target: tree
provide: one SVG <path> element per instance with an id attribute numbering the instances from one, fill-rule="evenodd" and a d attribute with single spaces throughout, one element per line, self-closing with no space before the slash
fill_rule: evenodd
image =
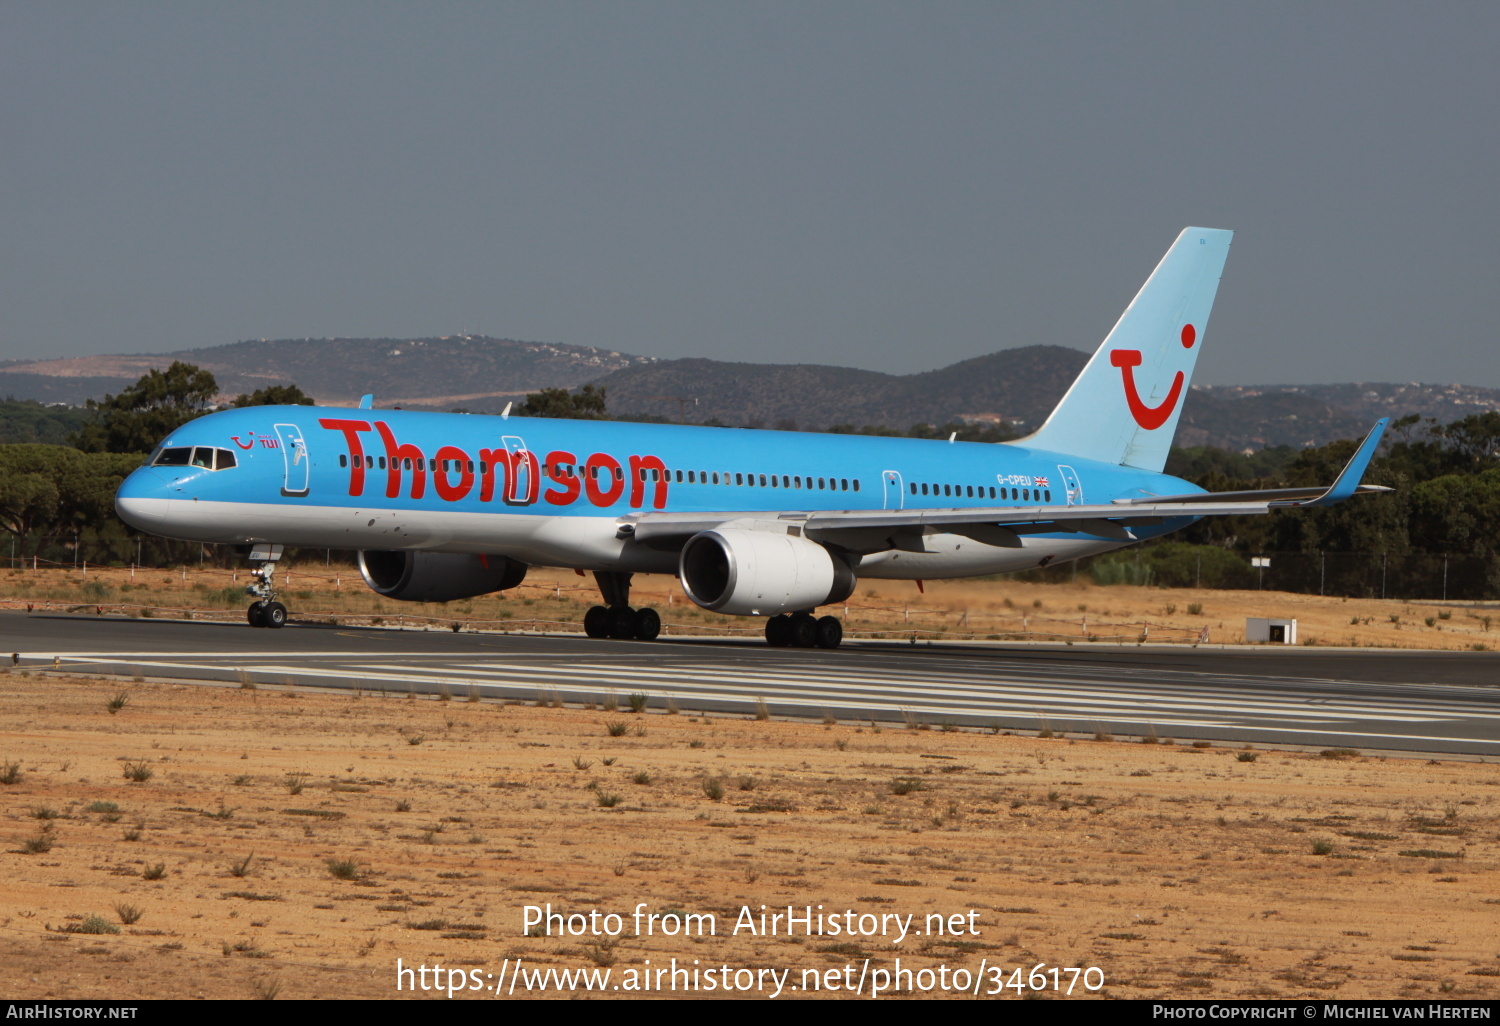
<path id="1" fill-rule="evenodd" d="M 36 444 L 0 445 L 0 529 L 15 536 L 22 556 L 34 551 L 40 536 L 77 534 L 95 545 L 97 561 L 107 554 L 116 556 L 128 548 L 126 532 L 114 515 L 114 494 L 125 477 L 140 464 L 137 456 L 102 453 L 82 453 L 70 447 Z"/>
<path id="2" fill-rule="evenodd" d="M 315 405 L 314 399 L 303 393 L 297 385 L 291 383 L 284 385 L 275 385 L 255 390 L 253 393 L 238 395 L 231 405 L 237 408 L 266 405 Z"/>
<path id="3" fill-rule="evenodd" d="M 525 401 L 513 409 L 513 413 L 518 416 L 542 417 L 566 419 L 605 419 L 606 409 L 605 403 L 606 389 L 587 383 L 577 393 L 570 393 L 564 388 L 548 388 L 528 395 Z"/>
<path id="4" fill-rule="evenodd" d="M 172 431 L 205 412 L 219 390 L 212 374 L 193 365 L 175 361 L 165 372 L 154 369 L 117 395 L 106 395 L 103 401 L 88 400 L 87 406 L 96 418 L 73 437 L 72 444 L 85 452 L 148 453 Z"/>

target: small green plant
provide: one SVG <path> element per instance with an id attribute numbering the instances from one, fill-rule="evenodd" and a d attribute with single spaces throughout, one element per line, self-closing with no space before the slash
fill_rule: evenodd
<path id="1" fill-rule="evenodd" d="M 124 764 L 123 774 L 126 779 L 132 782 L 146 782 L 155 774 L 147 762 L 128 762 Z"/>
<path id="2" fill-rule="evenodd" d="M 50 821 L 59 818 L 59 813 L 54 809 L 47 806 L 37 806 L 32 808 L 30 814 L 32 818 L 44 821 Z"/>
<path id="3" fill-rule="evenodd" d="M 425 740 L 425 735 L 409 735 L 406 739 L 408 744 L 414 746 L 422 744 Z"/>
<path id="4" fill-rule="evenodd" d="M 285 781 L 289 794 L 294 795 L 298 795 L 302 793 L 308 779 L 308 774 L 301 772 L 287 774 Z"/>
<path id="5" fill-rule="evenodd" d="M 641 693 L 632 693 L 628 699 L 631 712 L 638 714 L 644 712 L 647 707 L 648 701 L 648 696 Z"/>
<path id="6" fill-rule="evenodd" d="M 85 812 L 96 813 L 112 814 L 119 812 L 118 804 L 108 801 L 99 800 L 91 803 L 85 807 Z"/>
<path id="7" fill-rule="evenodd" d="M 249 875 L 250 867 L 253 857 L 253 851 L 240 861 L 231 865 L 230 870 L 231 875 L 237 878 L 242 878 Z"/>
<path id="8" fill-rule="evenodd" d="M 356 860 L 342 859 L 329 859 L 325 863 L 331 876 L 341 880 L 354 880 L 359 878 L 359 864 Z"/>
<path id="9" fill-rule="evenodd" d="M 412 804 L 410 800 L 403 799 L 398 801 L 395 805 L 395 812 L 411 812 Z"/>
<path id="10" fill-rule="evenodd" d="M 724 793 L 724 788 L 722 782 L 718 778 L 712 777 L 706 777 L 702 783 L 702 788 L 705 795 L 714 801 L 720 801 Z"/>
<path id="11" fill-rule="evenodd" d="M 642 785 L 650 785 L 653 780 L 652 774 L 647 771 L 642 770 L 635 773 L 632 779 L 635 784 Z"/>
<path id="12" fill-rule="evenodd" d="M 129 696 L 127 692 L 122 691 L 117 693 L 107 701 L 106 706 L 111 715 L 116 714 L 128 704 Z"/>
<path id="13" fill-rule="evenodd" d="M 925 789 L 925 783 L 916 777 L 897 777 L 891 782 L 890 789 L 893 794 L 900 795 L 905 795 L 917 792 Z"/>
<path id="14" fill-rule="evenodd" d="M 757 787 L 758 781 L 753 776 L 743 775 L 738 778 L 738 789 L 742 791 L 752 791 Z"/>
<path id="15" fill-rule="evenodd" d="M 1236 760 L 1243 763 L 1255 762 L 1259 753 L 1252 751 L 1240 751 L 1236 753 Z"/>
<path id="16" fill-rule="evenodd" d="M 770 719 L 770 714 L 768 706 L 764 698 L 757 697 L 756 702 L 756 710 L 755 719 L 758 721 L 766 721 Z"/>
<path id="17" fill-rule="evenodd" d="M 628 730 L 628 722 L 615 720 L 607 722 L 606 727 L 609 736 L 614 737 L 620 737 L 626 734 Z"/>
<path id="18" fill-rule="evenodd" d="M 1333 850 L 1333 843 L 1327 839 L 1319 838 L 1313 840 L 1311 844 L 1312 853 L 1321 856 L 1329 855 Z"/>
<path id="19" fill-rule="evenodd" d="M 142 833 L 142 828 L 139 826 L 126 830 L 121 837 L 124 841 L 133 842 L 140 840 Z"/>
<path id="20" fill-rule="evenodd" d="M 120 934 L 119 928 L 102 917 L 97 915 L 90 915 L 78 923 L 65 927 L 65 932 L 94 935 L 111 934 Z"/>
<path id="21" fill-rule="evenodd" d="M 1188 603 L 1186 608 L 1189 615 L 1199 616 L 1203 613 L 1203 604 L 1198 602 Z"/>
<path id="22" fill-rule="evenodd" d="M 1431 628 L 1435 626 L 1438 618 L 1430 616 L 1425 618 L 1424 622 L 1427 627 Z"/>
<path id="23" fill-rule="evenodd" d="M 143 868 L 142 875 L 143 879 L 155 881 L 163 879 L 168 874 L 163 863 L 157 863 Z"/>
<path id="24" fill-rule="evenodd" d="M 616 761 L 617 757 L 612 756 L 601 759 L 602 764 L 605 766 L 612 766 Z"/>
<path id="25" fill-rule="evenodd" d="M 1438 619 L 1446 621 L 1451 619 L 1452 615 L 1451 610 L 1442 610 L 1437 613 Z"/>
<path id="26" fill-rule="evenodd" d="M 136 905 L 125 903 L 115 903 L 114 909 L 121 922 L 126 925 L 132 925 L 139 921 L 144 911 Z"/>
<path id="27" fill-rule="evenodd" d="M 25 778 L 21 770 L 21 764 L 17 761 L 7 761 L 0 768 L 0 784 L 11 785 L 19 783 Z"/>
<path id="28" fill-rule="evenodd" d="M 576 770 L 583 771 L 588 769 L 593 765 L 592 761 L 583 759 L 582 756 L 575 756 L 571 762 Z"/>
<path id="29" fill-rule="evenodd" d="M 43 854 L 52 850 L 54 843 L 49 829 L 45 828 L 34 837 L 24 840 L 21 851 L 26 854 Z"/>
<path id="30" fill-rule="evenodd" d="M 605 808 L 612 808 L 619 804 L 622 800 L 621 795 L 599 791 L 596 794 L 596 801 L 599 806 Z"/>

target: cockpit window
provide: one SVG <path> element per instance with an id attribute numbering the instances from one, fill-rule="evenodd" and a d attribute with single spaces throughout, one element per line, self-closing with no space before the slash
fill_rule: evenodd
<path id="1" fill-rule="evenodd" d="M 189 447 L 174 447 L 160 449 L 151 465 L 156 466 L 190 466 L 212 470 L 222 470 L 235 467 L 237 463 L 234 453 L 230 450 L 199 446 L 195 448 Z"/>
<path id="2" fill-rule="evenodd" d="M 157 466 L 188 466 L 193 449 L 186 447 L 163 448 L 152 465 Z"/>

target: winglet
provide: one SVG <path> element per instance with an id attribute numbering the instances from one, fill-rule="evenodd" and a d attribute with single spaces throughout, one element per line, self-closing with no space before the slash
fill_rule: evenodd
<path id="1" fill-rule="evenodd" d="M 361 409 L 369 409 L 373 408 L 373 402 L 374 398 L 373 394 L 366 394 L 361 397 L 358 408 Z"/>
<path id="2" fill-rule="evenodd" d="M 1283 506 L 1313 507 L 1333 505 L 1351 497 L 1359 488 L 1361 480 L 1389 422 L 1389 417 L 1379 419 L 1361 443 L 1334 483 L 1321 495 L 1308 501 L 1283 503 L 1272 503 L 1272 507 Z"/>

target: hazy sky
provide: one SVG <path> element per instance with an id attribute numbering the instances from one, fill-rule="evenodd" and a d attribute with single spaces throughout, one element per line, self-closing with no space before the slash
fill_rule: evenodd
<path id="1" fill-rule="evenodd" d="M 834 363 L 904 373 L 1033 342 L 1093 349 L 1183 225 L 1238 229 L 1199 369 L 1199 383 L 1451 380 L 1500 388 L 1500 56 L 1500 3 L 1249 3 L 641 2 L 0 2 L 0 359 L 169 350 L 261 337 L 491 335 L 721 360 Z"/>

